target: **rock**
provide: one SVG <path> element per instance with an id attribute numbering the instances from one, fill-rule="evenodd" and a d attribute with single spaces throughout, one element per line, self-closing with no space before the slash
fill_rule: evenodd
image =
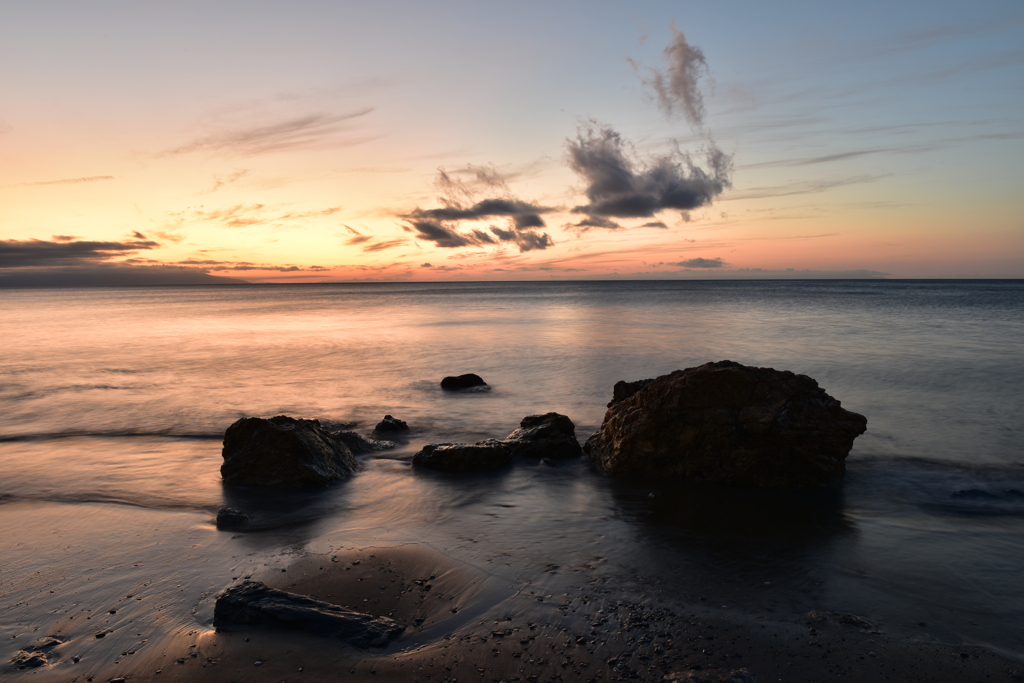
<path id="1" fill-rule="evenodd" d="M 701 670 L 697 669 L 689 671 L 667 674 L 662 680 L 666 683 L 756 683 L 756 679 L 747 669 L 727 670 L 721 669 Z"/>
<path id="2" fill-rule="evenodd" d="M 845 471 L 845 461 L 855 438 L 866 430 L 866 417 L 846 410 L 807 376 L 722 361 L 674 372 L 650 381 L 607 410 L 601 429 L 586 442 L 585 449 L 593 463 L 606 475 L 652 477 L 782 488 L 819 486 L 840 481 Z"/>
<path id="3" fill-rule="evenodd" d="M 363 454 L 376 451 L 393 449 L 397 446 L 394 442 L 383 440 L 369 440 L 352 431 L 340 431 L 338 432 L 332 432 L 331 436 L 345 444 L 353 454 Z"/>
<path id="4" fill-rule="evenodd" d="M 609 408 L 614 405 L 628 399 L 646 385 L 654 381 L 654 378 L 630 382 L 622 381 L 616 382 L 613 388 L 613 398 L 607 405 Z"/>
<path id="5" fill-rule="evenodd" d="M 374 431 L 379 432 L 408 432 L 409 430 L 408 424 L 405 421 L 397 419 L 388 414 L 376 425 Z"/>
<path id="6" fill-rule="evenodd" d="M 580 457 L 581 449 L 575 436 L 574 425 L 568 417 L 553 412 L 542 415 L 533 415 L 523 418 L 519 427 L 503 440 L 490 439 L 472 444 L 451 443 L 429 444 L 414 456 L 412 464 L 445 471 L 477 471 L 495 469 L 509 464 L 514 457 L 535 457 L 541 459 Z"/>
<path id="7" fill-rule="evenodd" d="M 48 664 L 48 659 L 44 653 L 37 651 L 33 651 L 19 650 L 10 660 L 13 665 L 19 669 L 36 668 Z"/>
<path id="8" fill-rule="evenodd" d="M 485 381 L 479 376 L 475 374 L 469 373 L 458 376 L 446 376 L 441 382 L 441 388 L 448 390 L 459 390 L 477 387 L 488 387 Z"/>
<path id="9" fill-rule="evenodd" d="M 524 456 L 542 458 L 578 458 L 582 454 L 582 450 L 575 436 L 574 424 L 567 416 L 552 412 L 541 415 L 531 415 L 523 418 L 518 429 L 509 434 L 505 441 L 511 448 L 514 456 Z"/>
<path id="10" fill-rule="evenodd" d="M 383 647 L 399 636 L 404 629 L 391 619 L 350 611 L 336 605 L 304 596 L 270 588 L 260 582 L 247 580 L 222 592 L 216 599 L 214 615 L 214 627 L 227 628 L 234 626 L 257 626 L 292 629 L 322 636 L 337 638 L 358 647 Z"/>
<path id="11" fill-rule="evenodd" d="M 489 439 L 475 444 L 450 443 L 428 444 L 412 458 L 414 465 L 440 470 L 454 472 L 480 471 L 494 469 L 510 464 L 513 458 L 513 451 L 506 442 L 493 439 Z"/>
<path id="12" fill-rule="evenodd" d="M 248 514 L 236 508 L 221 508 L 218 512 L 216 519 L 216 526 L 218 529 L 231 530 L 236 530 L 244 528 L 249 524 L 250 518 Z"/>
<path id="13" fill-rule="evenodd" d="M 353 453 L 343 441 L 322 428 L 319 421 L 278 416 L 268 419 L 250 417 L 238 420 L 226 430 L 222 454 L 224 459 L 221 470 L 224 483 L 238 485 L 292 486 L 322 486 L 349 476 L 357 467 Z"/>

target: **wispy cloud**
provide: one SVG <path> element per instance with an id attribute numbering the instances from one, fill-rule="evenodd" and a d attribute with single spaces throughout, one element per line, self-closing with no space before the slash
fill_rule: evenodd
<path id="1" fill-rule="evenodd" d="M 203 223 L 232 228 L 239 228 L 260 225 L 282 227 L 289 223 L 333 215 L 341 210 L 341 206 L 305 211 L 291 211 L 276 207 L 269 207 L 263 204 L 238 204 L 233 206 L 217 209 L 207 210 L 203 208 L 171 213 L 170 222 L 174 228 L 190 224 Z"/>
<path id="2" fill-rule="evenodd" d="M 892 174 L 866 174 L 862 175 L 825 180 L 815 180 L 799 181 L 773 186 L 764 186 L 751 188 L 730 193 L 727 200 L 750 199 L 756 199 L 817 193 L 844 186 L 874 182 Z"/>
<path id="3" fill-rule="evenodd" d="M 240 169 L 230 174 L 223 176 L 216 174 L 214 176 L 215 180 L 213 186 L 208 190 L 203 193 L 205 194 L 211 194 L 226 186 L 236 182 L 249 174 L 249 169 Z"/>
<path id="4" fill-rule="evenodd" d="M 227 152 L 248 155 L 311 147 L 350 128 L 344 124 L 373 112 L 372 106 L 343 114 L 312 114 L 264 125 L 222 130 L 195 139 L 177 147 L 163 151 L 160 156 L 184 154 L 195 152 Z M 348 141 L 354 144 L 364 140 L 358 139 Z"/>
<path id="5" fill-rule="evenodd" d="M 39 186 L 56 185 L 89 183 L 102 181 L 115 180 L 115 176 L 106 175 L 101 176 L 94 176 L 54 180 L 18 183 L 15 187 L 31 186 Z"/>
<path id="6" fill-rule="evenodd" d="M 703 126 L 705 111 L 699 80 L 709 70 L 703 53 L 700 49 L 687 43 L 684 33 L 676 29 L 673 22 L 672 28 L 673 40 L 663 51 L 663 56 L 667 64 L 665 71 L 653 68 L 647 68 L 648 77 L 640 76 L 643 83 L 655 91 L 659 107 L 670 118 L 676 110 L 680 110 L 688 122 L 698 128 Z M 634 60 L 629 61 L 639 73 L 642 69 Z"/>

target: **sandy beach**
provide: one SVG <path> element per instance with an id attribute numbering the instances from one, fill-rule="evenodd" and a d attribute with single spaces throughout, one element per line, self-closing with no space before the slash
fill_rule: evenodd
<path id="1" fill-rule="evenodd" d="M 2 586 L 4 602 L 18 596 L 12 611 L 32 616 L 4 630 L 7 642 L 0 680 L 71 681 L 322 681 L 339 679 L 397 681 L 663 681 L 684 673 L 702 680 L 743 669 L 757 681 L 965 681 L 1022 680 L 1021 662 L 987 648 L 941 643 L 924 622 L 913 636 L 894 635 L 872 623 L 872 616 L 813 611 L 801 618 L 752 613 L 741 605 L 724 604 L 737 594 L 719 587 L 680 587 L 671 577 L 623 576 L 596 565 L 538 567 L 536 575 L 518 575 L 497 563 L 469 564 L 423 543 L 348 545 L 325 537 L 313 544 L 324 550 L 267 551 L 278 538 L 274 530 L 245 535 L 214 530 L 212 518 L 191 513 L 172 514 L 122 509 L 119 521 L 104 510 L 104 519 L 125 524 L 120 535 L 90 533 L 87 514 L 79 529 L 70 520 L 70 506 L 19 504 L 25 515 L 27 537 L 44 528 L 61 540 L 33 573 L 5 574 Z M 211 625 L 213 600 L 221 589 L 244 578 L 377 616 L 388 616 L 406 627 L 402 637 L 387 648 L 361 650 L 334 639 L 287 630 L 247 627 L 216 630 Z M 35 648 L 47 658 L 42 666 L 18 669 L 9 657 Z M 123 552 L 118 566 L 92 566 L 116 547 Z M 225 554 L 241 535 L 250 552 Z M 144 529 L 176 534 L 176 538 L 146 538 Z"/>

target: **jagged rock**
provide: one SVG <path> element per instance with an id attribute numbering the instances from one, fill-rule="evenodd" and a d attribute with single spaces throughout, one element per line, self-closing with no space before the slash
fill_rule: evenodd
<path id="1" fill-rule="evenodd" d="M 250 417 L 238 420 L 226 430 L 222 454 L 224 459 L 220 470 L 225 483 L 239 485 L 303 486 L 321 486 L 349 476 L 357 467 L 353 453 L 343 440 L 323 429 L 318 420 L 297 419 L 285 416 L 278 416 L 268 419 Z"/>
<path id="2" fill-rule="evenodd" d="M 214 627 L 221 628 L 244 625 L 294 629 L 317 635 L 337 638 L 359 647 L 383 647 L 400 635 L 405 628 L 386 617 L 376 617 L 362 613 L 350 611 L 336 605 L 305 596 L 271 588 L 257 581 L 247 580 L 222 592 L 216 599 L 214 615 Z"/>
<path id="3" fill-rule="evenodd" d="M 609 408 L 614 405 L 623 401 L 629 398 L 645 386 L 655 380 L 652 378 L 628 382 L 620 380 L 613 386 L 613 398 L 607 405 Z"/>
<path id="4" fill-rule="evenodd" d="M 234 508 L 221 508 L 218 512 L 216 519 L 216 525 L 217 529 L 232 530 L 244 529 L 250 522 L 250 518 L 248 514 L 241 510 Z"/>
<path id="5" fill-rule="evenodd" d="M 458 376 L 446 376 L 441 382 L 441 388 L 448 390 L 459 390 L 477 387 L 488 387 L 487 383 L 479 376 L 473 373 L 469 373 Z"/>
<path id="6" fill-rule="evenodd" d="M 490 439 L 474 444 L 450 443 L 428 444 L 412 458 L 414 465 L 445 471 L 456 472 L 477 471 L 494 469 L 510 464 L 513 458 L 513 451 L 506 442 L 494 439 Z"/>
<path id="7" fill-rule="evenodd" d="M 408 432 L 409 428 L 407 423 L 388 414 L 376 425 L 374 431 L 379 432 Z"/>
<path id="8" fill-rule="evenodd" d="M 331 436 L 345 444 L 353 454 L 357 455 L 382 450 L 388 450 L 397 447 L 394 442 L 383 440 L 369 440 L 352 431 L 340 431 L 338 432 L 332 432 Z"/>
<path id="9" fill-rule="evenodd" d="M 646 382 L 631 395 L 608 408 L 601 429 L 586 442 L 584 449 L 602 473 L 619 476 L 653 477 L 784 488 L 817 486 L 839 481 L 845 472 L 845 461 L 855 438 L 866 430 L 866 417 L 846 410 L 807 376 L 723 361 L 678 371 Z"/>
<path id="10" fill-rule="evenodd" d="M 575 436 L 574 425 L 568 417 L 552 412 L 542 415 L 533 415 L 523 418 L 519 427 L 503 440 L 490 439 L 472 444 L 451 443 L 429 444 L 414 456 L 412 464 L 445 471 L 478 471 L 498 468 L 507 465 L 517 456 L 543 458 L 571 458 L 580 456 L 581 448 Z"/>
<path id="11" fill-rule="evenodd" d="M 582 450 L 575 436 L 574 424 L 567 416 L 552 412 L 541 415 L 531 415 L 523 418 L 518 429 L 509 434 L 505 441 L 511 448 L 514 456 L 525 456 L 541 458 L 578 458 L 582 454 Z"/>

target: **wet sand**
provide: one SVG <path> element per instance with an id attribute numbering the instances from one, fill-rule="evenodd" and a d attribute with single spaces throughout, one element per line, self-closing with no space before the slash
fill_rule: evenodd
<path id="1" fill-rule="evenodd" d="M 462 562 L 425 544 L 402 544 L 340 549 L 325 553 L 296 552 L 267 561 L 256 552 L 245 577 L 373 615 L 390 617 L 407 627 L 401 638 L 386 649 L 360 650 L 333 639 L 291 631 L 249 627 L 214 630 L 210 621 L 214 592 L 206 591 L 186 618 L 166 618 L 149 633 L 143 623 L 156 605 L 145 608 L 115 580 L 107 590 L 115 607 L 91 610 L 88 620 L 69 614 L 35 614 L 35 625 L 7 639 L 0 680 L 95 682 L 123 679 L 127 681 L 322 681 L 344 679 L 394 681 L 660 681 L 682 672 L 712 680 L 721 673 L 744 669 L 758 681 L 961 681 L 1024 680 L 1020 663 L 985 649 L 932 642 L 925 624 L 918 639 L 891 636 L 856 618 L 820 612 L 798 620 L 746 613 L 717 603 L 714 596 L 688 603 L 658 580 L 617 580 L 587 567 L 547 567 L 538 577 L 515 578 Z M 6 661 L 18 650 L 36 644 L 48 659 L 42 667 L 19 670 Z M 60 582 L 42 581 L 35 589 L 60 591 Z M 222 577 L 220 589 L 243 576 Z M 164 595 L 163 606 L 174 612 L 175 603 Z M 185 597 L 177 605 L 179 612 L 193 598 Z M 64 642 L 45 646 L 48 635 Z M 126 609 L 136 618 L 117 616 Z"/>

